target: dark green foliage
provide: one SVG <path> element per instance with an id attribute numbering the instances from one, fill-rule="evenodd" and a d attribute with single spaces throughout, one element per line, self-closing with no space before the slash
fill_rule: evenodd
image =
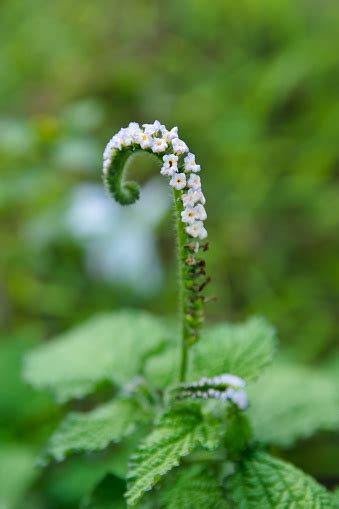
<path id="1" fill-rule="evenodd" d="M 107 474 L 98 485 L 88 499 L 82 504 L 81 509 L 126 509 L 126 504 L 123 497 L 125 490 L 125 481 L 122 480 L 111 474 Z"/>

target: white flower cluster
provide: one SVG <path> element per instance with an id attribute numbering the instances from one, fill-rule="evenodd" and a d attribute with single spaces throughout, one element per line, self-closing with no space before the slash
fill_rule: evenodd
<path id="1" fill-rule="evenodd" d="M 130 147 L 136 146 L 162 156 L 162 165 L 160 173 L 165 176 L 170 177 L 170 186 L 179 191 L 183 191 L 181 196 L 184 209 L 181 214 L 181 219 L 185 226 L 187 234 L 194 238 L 203 239 L 207 237 L 207 232 L 204 226 L 204 220 L 208 217 L 204 208 L 205 198 L 201 190 L 201 181 L 198 173 L 201 169 L 200 165 L 196 164 L 195 155 L 190 152 L 185 142 L 178 137 L 178 127 L 173 127 L 170 131 L 157 120 L 152 124 L 143 124 L 142 128 L 138 123 L 131 122 L 127 128 L 123 128 L 111 138 L 105 149 L 103 156 L 104 160 L 103 167 L 104 175 L 108 172 L 115 151 Z"/>
<path id="2" fill-rule="evenodd" d="M 243 410 L 247 407 L 248 403 L 247 395 L 244 389 L 246 384 L 244 380 L 235 375 L 229 374 L 224 374 L 210 378 L 203 377 L 199 381 L 180 385 L 182 389 L 179 395 L 180 398 L 207 399 L 213 398 L 224 402 L 231 401 L 241 410 Z"/>

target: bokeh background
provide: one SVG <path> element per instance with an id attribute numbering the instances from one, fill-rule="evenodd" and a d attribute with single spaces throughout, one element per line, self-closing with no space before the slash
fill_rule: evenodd
<path id="1" fill-rule="evenodd" d="M 169 126 L 176 125 L 202 165 L 203 188 L 207 198 L 209 242 L 208 269 L 213 281 L 208 292 L 219 299 L 207 308 L 207 320 L 240 320 L 252 314 L 263 314 L 277 327 L 283 350 L 298 361 L 317 365 L 338 353 L 339 263 L 339 160 L 338 137 L 339 115 L 339 4 L 334 0 L 239 0 L 173 0 L 165 3 L 154 0 L 111 0 L 83 1 L 2 0 L 0 8 L 0 329 L 0 509 L 75 509 L 84 485 L 100 475 L 100 467 L 76 459 L 42 473 L 32 467 L 39 449 L 62 412 L 45 396 L 36 394 L 20 382 L 22 355 L 34 345 L 100 311 L 123 307 L 138 307 L 172 317 L 176 310 L 176 271 L 170 196 L 166 184 L 147 159 L 139 158 L 132 171 L 144 185 L 141 202 L 128 209 L 121 209 L 106 196 L 101 181 L 101 159 L 104 146 L 113 133 L 130 121 L 149 122 L 157 119 Z M 317 474 L 315 463 L 339 476 L 331 448 L 323 442 L 308 450 L 291 452 L 308 472 Z"/>

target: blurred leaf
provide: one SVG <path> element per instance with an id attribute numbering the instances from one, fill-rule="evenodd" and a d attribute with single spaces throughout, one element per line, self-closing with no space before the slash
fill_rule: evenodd
<path id="1" fill-rule="evenodd" d="M 126 502 L 124 498 L 124 494 L 126 489 L 126 482 L 118 478 L 111 474 L 108 474 L 97 486 L 89 498 L 81 505 L 81 509 L 126 509 Z"/>
<path id="2" fill-rule="evenodd" d="M 17 336 L 11 337 L 6 336 L 0 344 L 0 387 L 6 387 L 6 390 L 0 391 L 0 426 L 7 425 L 10 421 L 10 429 L 14 434 L 16 431 L 16 426 L 23 428 L 34 421 L 39 421 L 43 418 L 55 413 L 55 407 L 49 397 L 39 394 L 34 391 L 24 383 L 21 376 L 23 357 L 36 343 L 30 340 L 25 340 L 21 339 Z"/>
<path id="3" fill-rule="evenodd" d="M 35 468 L 36 455 L 34 451 L 27 447 L 14 444 L 8 444 L 0 446 L 0 507 L 4 509 L 15 509 L 23 506 L 25 493 L 36 477 L 38 472 Z"/>
<path id="4" fill-rule="evenodd" d="M 339 507 L 339 488 L 336 488 L 334 492 L 333 491 L 334 501 L 334 505 L 336 509 L 338 509 Z"/>
<path id="5" fill-rule="evenodd" d="M 99 455 L 92 454 L 72 457 L 66 462 L 51 465 L 46 474 L 45 484 L 42 491 L 47 494 L 48 500 L 53 501 L 53 507 L 78 507 L 81 500 L 93 490 L 110 469 L 111 461 L 114 451 L 111 454 Z"/>
<path id="6" fill-rule="evenodd" d="M 192 351 L 192 367 L 190 373 L 190 379 L 197 379 L 203 376 L 212 376 L 224 373 L 231 373 L 239 376 L 243 378 L 247 381 L 257 378 L 262 371 L 272 360 L 275 351 L 276 343 L 275 329 L 262 318 L 253 318 L 242 324 L 233 325 L 220 323 L 206 330 L 200 341 Z"/>
<path id="7" fill-rule="evenodd" d="M 250 406 L 248 410 L 248 414 L 252 424 L 255 438 L 260 441 L 269 444 L 273 444 L 283 447 L 291 447 L 297 440 L 308 438 L 318 431 L 339 431 L 339 399 L 338 386 L 333 378 L 317 372 L 313 369 L 296 365 L 284 363 L 275 365 L 258 380 L 255 385 L 249 388 L 249 394 Z"/>
<path id="8" fill-rule="evenodd" d="M 140 374 L 145 360 L 150 354 L 155 352 L 165 343 L 167 334 L 166 327 L 159 320 L 144 312 L 136 311 L 122 311 L 109 314 L 103 314 L 89 320 L 84 324 L 71 331 L 40 347 L 27 356 L 24 373 L 27 381 L 37 388 L 50 390 L 62 402 L 74 398 L 80 398 L 91 392 L 102 382 L 109 381 L 118 385 L 128 382 L 131 378 Z"/>
<path id="9" fill-rule="evenodd" d="M 46 455 L 54 458 L 58 461 L 62 460 L 68 455 L 72 453 L 98 451 L 106 448 L 109 444 L 119 442 L 136 430 L 137 425 L 147 419 L 148 415 L 138 402 L 132 398 L 117 399 L 99 406 L 94 411 L 83 413 L 73 413 L 69 414 L 52 435 L 46 450 Z"/>
<path id="10" fill-rule="evenodd" d="M 248 381 L 257 377 L 261 372 L 272 360 L 276 346 L 275 330 L 262 318 L 253 318 L 242 324 L 229 324 L 223 323 L 204 329 L 199 343 L 192 347 L 189 374 L 188 379 L 194 381 L 205 376 L 209 377 L 226 373 L 238 375 Z M 146 377 L 155 385 L 163 388 L 177 380 L 178 352 L 176 348 L 171 348 L 147 360 L 145 371 Z"/>

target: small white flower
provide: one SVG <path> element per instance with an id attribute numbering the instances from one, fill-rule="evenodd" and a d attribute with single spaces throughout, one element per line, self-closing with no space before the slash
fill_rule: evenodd
<path id="1" fill-rule="evenodd" d="M 114 136 L 112 140 L 112 148 L 114 148 L 120 150 L 121 150 L 123 142 L 123 139 L 121 135 L 118 134 Z"/>
<path id="2" fill-rule="evenodd" d="M 114 145 L 114 136 L 108 143 L 105 148 L 103 155 L 103 157 L 104 161 L 108 159 L 111 159 L 112 155 L 112 152 L 114 148 L 113 143 Z"/>
<path id="3" fill-rule="evenodd" d="M 190 170 L 192 171 L 190 172 L 196 172 L 194 173 L 200 172 L 201 168 L 201 166 L 197 164 L 193 165 L 192 165 Z"/>
<path id="4" fill-rule="evenodd" d="M 107 175 L 109 166 L 110 166 L 111 162 L 111 160 L 110 159 L 106 159 L 105 161 L 104 159 L 103 167 L 103 171 L 104 175 Z"/>
<path id="5" fill-rule="evenodd" d="M 204 195 L 201 190 L 198 190 L 194 192 L 197 192 L 199 196 L 199 200 L 198 201 L 204 205 L 206 202 L 205 196 Z"/>
<path id="6" fill-rule="evenodd" d="M 128 147 L 129 146 L 133 143 L 133 138 L 128 128 L 122 128 L 119 132 L 121 139 L 121 145 L 124 146 Z"/>
<path id="7" fill-rule="evenodd" d="M 179 157 L 173 154 L 167 154 L 163 156 L 163 161 L 164 163 L 170 165 L 168 166 L 173 166 L 177 167 L 178 158 Z"/>
<path id="8" fill-rule="evenodd" d="M 178 127 L 173 127 L 169 132 L 164 125 L 161 130 L 164 138 L 167 142 L 171 142 L 174 138 L 178 138 Z"/>
<path id="9" fill-rule="evenodd" d="M 128 127 L 127 129 L 133 141 L 133 142 L 137 142 L 138 137 L 142 131 L 138 123 L 134 122 L 130 122 Z"/>
<path id="10" fill-rule="evenodd" d="M 198 238 L 202 240 L 206 238 L 207 237 L 207 233 L 206 229 L 205 229 L 202 221 L 197 221 L 192 224 L 186 227 L 186 232 L 191 236 L 195 238 Z"/>
<path id="11" fill-rule="evenodd" d="M 189 224 L 193 224 L 195 221 L 200 219 L 199 213 L 196 208 L 190 207 L 186 208 L 181 213 L 182 222 Z"/>
<path id="12" fill-rule="evenodd" d="M 193 172 L 195 173 L 200 171 L 201 169 L 200 165 L 197 165 L 195 161 L 195 155 L 192 153 L 188 153 L 186 157 L 184 158 L 184 162 L 185 172 Z"/>
<path id="13" fill-rule="evenodd" d="M 193 207 L 197 202 L 201 201 L 201 194 L 203 194 L 199 191 L 193 190 L 194 189 L 189 189 L 189 191 L 181 197 L 184 205 L 184 207 Z"/>
<path id="14" fill-rule="evenodd" d="M 121 132 L 119 130 L 119 133 L 115 134 L 108 143 L 106 147 L 103 155 L 104 159 L 110 158 L 112 155 L 113 150 L 116 149 L 121 150 L 123 142 L 123 137 Z"/>
<path id="15" fill-rule="evenodd" d="M 152 144 L 151 148 L 154 153 L 159 153 L 164 152 L 167 148 L 168 146 L 166 141 L 162 138 L 154 138 Z"/>
<path id="16" fill-rule="evenodd" d="M 182 195 L 182 200 L 185 208 L 188 207 L 192 207 L 199 201 L 199 197 L 197 192 L 196 194 L 191 188 L 188 192 L 188 193 Z"/>
<path id="17" fill-rule="evenodd" d="M 177 166 L 178 156 L 177 156 L 173 154 L 168 154 L 163 156 L 163 161 L 164 163 L 162 167 L 160 172 L 162 175 L 169 176 L 173 176 L 175 172 L 177 172 L 178 168 Z"/>
<path id="18" fill-rule="evenodd" d="M 173 187 L 178 190 L 182 190 L 186 185 L 186 177 L 184 173 L 175 173 L 172 177 L 170 181 L 170 185 Z"/>
<path id="19" fill-rule="evenodd" d="M 187 152 L 189 151 L 188 147 L 185 142 L 179 139 L 180 138 L 175 138 L 172 140 L 172 144 L 174 152 L 178 154 L 182 154 Z"/>
<path id="20" fill-rule="evenodd" d="M 172 167 L 165 165 L 163 165 L 160 171 L 161 175 L 171 177 L 175 174 L 175 169 Z"/>
<path id="21" fill-rule="evenodd" d="M 237 388 L 242 388 L 246 386 L 246 382 L 243 379 L 236 375 L 226 373 L 224 374 L 219 375 L 207 380 L 214 384 L 219 385 L 231 385 Z"/>
<path id="22" fill-rule="evenodd" d="M 232 401 L 237 405 L 240 410 L 245 410 L 248 405 L 248 400 L 246 392 L 242 390 L 241 390 L 234 392 L 235 393 L 231 396 L 229 396 Z"/>
<path id="23" fill-rule="evenodd" d="M 150 135 L 150 136 L 155 134 L 162 129 L 163 126 L 161 124 L 157 119 L 153 124 L 143 124 L 144 129 L 146 134 Z"/>
<path id="24" fill-rule="evenodd" d="M 143 132 L 137 135 L 136 140 L 136 141 L 140 146 L 142 149 L 146 149 L 151 148 L 151 147 L 153 140 L 147 133 Z"/>
<path id="25" fill-rule="evenodd" d="M 197 206 L 196 204 L 195 210 L 196 210 L 199 217 L 198 218 L 202 221 L 203 221 L 207 219 L 207 214 L 205 209 L 203 205 L 202 204 L 198 204 Z"/>
<path id="26" fill-rule="evenodd" d="M 128 126 L 128 128 L 131 134 L 136 132 L 140 132 L 140 127 L 138 123 L 136 122 L 130 122 Z"/>
<path id="27" fill-rule="evenodd" d="M 200 190 L 201 188 L 201 181 L 199 176 L 193 173 L 194 174 L 191 174 L 189 179 L 188 182 L 188 186 L 193 189 L 196 190 Z"/>
<path id="28" fill-rule="evenodd" d="M 196 164 L 195 158 L 195 154 L 194 154 L 190 152 L 185 156 L 184 160 L 185 166 L 185 170 L 187 166 Z"/>

